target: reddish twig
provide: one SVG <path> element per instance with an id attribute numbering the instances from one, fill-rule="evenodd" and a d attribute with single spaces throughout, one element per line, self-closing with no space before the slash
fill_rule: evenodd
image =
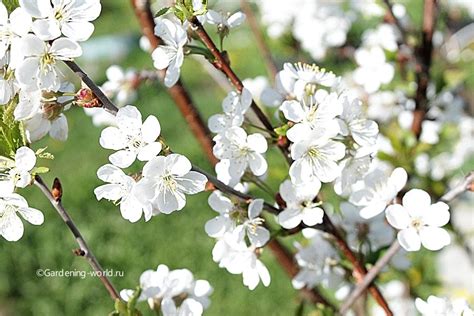
<path id="1" fill-rule="evenodd" d="M 260 26 L 257 21 L 253 12 L 253 10 L 247 0 L 241 0 L 241 7 L 247 18 L 248 23 L 253 34 L 255 38 L 257 46 L 265 63 L 268 74 L 272 81 L 275 77 L 278 71 L 277 67 L 273 59 L 269 48 L 266 43 L 262 32 Z"/>
<path id="2" fill-rule="evenodd" d="M 61 202 L 62 190 L 59 180 L 55 178 L 53 190 L 50 190 L 41 177 L 37 176 L 35 178 L 35 184 L 47 198 L 56 210 L 75 238 L 80 248 L 79 251 L 74 251 L 79 255 L 85 257 L 96 274 L 110 295 L 113 300 L 120 300 L 120 297 L 117 291 L 105 274 L 103 269 L 97 260 L 89 246 L 87 244 L 81 233 L 64 207 Z"/>
<path id="3" fill-rule="evenodd" d="M 168 89 L 169 94 L 181 112 L 204 151 L 209 160 L 214 164 L 218 162 L 212 151 L 213 143 L 210 132 L 182 82 L 179 80 L 176 84 Z M 142 30 L 143 35 L 148 39 L 153 50 L 160 45 L 161 41 L 154 33 L 154 28 L 155 26 L 153 14 L 150 9 L 149 1 L 137 0 L 131 0 L 133 8 Z"/>
<path id="4" fill-rule="evenodd" d="M 415 52 L 416 56 L 416 75 L 417 89 L 415 97 L 415 101 L 416 105 L 413 118 L 412 129 L 413 132 L 418 139 L 421 134 L 423 121 L 428 110 L 427 88 L 430 80 L 430 70 L 432 58 L 433 48 L 432 38 L 433 36 L 435 25 L 437 12 L 437 0 L 425 0 L 424 5 L 423 22 L 422 39 L 421 43 Z"/>

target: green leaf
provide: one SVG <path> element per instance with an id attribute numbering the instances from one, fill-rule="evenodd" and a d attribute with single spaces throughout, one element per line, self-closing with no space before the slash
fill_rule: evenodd
<path id="1" fill-rule="evenodd" d="M 7 9 L 7 10 L 10 14 L 15 8 L 19 7 L 19 1 L 17 0 L 3 0 L 3 3 Z"/>
<path id="2" fill-rule="evenodd" d="M 18 97 L 14 97 L 7 105 L 0 106 L 0 156 L 9 157 L 13 157 L 17 149 L 23 146 L 27 145 L 26 137 L 24 131 L 23 125 L 21 122 L 15 121 L 13 113 L 18 102 Z"/>
<path id="3" fill-rule="evenodd" d="M 31 170 L 32 175 L 33 174 L 43 174 L 49 172 L 49 168 L 45 167 L 36 167 Z"/>
<path id="4" fill-rule="evenodd" d="M 274 131 L 275 131 L 277 135 L 282 136 L 286 136 L 286 134 L 289 129 L 289 128 L 288 124 L 285 124 L 281 126 L 274 129 Z"/>
<path id="5" fill-rule="evenodd" d="M 171 8 L 169 7 L 165 7 L 161 9 L 155 14 L 155 18 L 158 17 L 159 17 L 166 14 L 171 11 Z"/>

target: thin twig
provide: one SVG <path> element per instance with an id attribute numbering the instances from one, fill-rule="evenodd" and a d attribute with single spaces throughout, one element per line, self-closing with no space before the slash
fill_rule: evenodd
<path id="1" fill-rule="evenodd" d="M 357 286 L 342 306 L 339 313 L 343 314 L 348 311 L 348 310 L 356 300 L 365 290 L 373 281 L 378 275 L 383 268 L 387 265 L 394 255 L 398 252 L 400 245 L 396 239 L 387 251 L 376 263 L 369 271 L 365 276 L 363 280 Z M 474 179 L 474 171 L 471 171 L 465 178 L 464 180 L 454 187 L 446 192 L 439 200 L 448 203 L 454 200 L 458 196 L 464 192 L 471 190 L 473 185 Z"/>
<path id="2" fill-rule="evenodd" d="M 400 244 L 396 240 L 386 252 L 383 257 L 378 260 L 374 266 L 370 269 L 361 282 L 358 283 L 356 288 L 351 293 L 348 298 L 344 299 L 344 302 L 339 311 L 343 316 L 355 302 L 365 291 L 371 284 L 374 279 L 391 259 L 400 249 Z"/>
<path id="3" fill-rule="evenodd" d="M 57 194 L 53 195 L 52 191 L 48 187 L 44 182 L 40 176 L 35 176 L 35 184 L 47 198 L 56 210 L 75 238 L 80 248 L 80 255 L 86 258 L 90 265 L 109 293 L 112 299 L 116 300 L 120 300 L 120 297 L 117 291 L 107 277 L 103 269 L 97 260 L 89 246 L 87 244 L 81 233 L 66 210 Z M 58 180 L 54 181 L 59 184 Z"/>
<path id="4" fill-rule="evenodd" d="M 412 127 L 411 128 L 416 137 L 419 138 L 422 131 L 422 124 L 428 109 L 428 103 L 427 90 L 430 79 L 430 72 L 433 50 L 433 46 L 432 39 L 435 27 L 437 11 L 437 0 L 425 0 L 424 3 L 422 41 L 419 47 L 415 50 L 416 58 L 416 75 L 417 89 L 415 97 L 415 102 L 416 106 L 414 112 Z"/>
<path id="5" fill-rule="evenodd" d="M 328 231 L 334 238 L 337 245 L 341 250 L 346 258 L 352 263 L 354 270 L 354 276 L 358 284 L 363 283 L 363 278 L 367 275 L 367 270 L 364 265 L 360 263 L 356 256 L 342 236 L 339 231 L 332 222 L 326 213 L 324 216 L 324 223 L 327 227 Z M 369 292 L 376 301 L 385 312 L 387 316 L 392 316 L 393 314 L 389 307 L 387 302 L 381 292 L 376 285 L 372 284 L 369 288 Z"/>
<path id="6" fill-rule="evenodd" d="M 248 23 L 253 34 L 255 38 L 257 46 L 263 59 L 265 63 L 268 74 L 273 81 L 278 71 L 278 70 L 271 53 L 270 50 L 265 41 L 261 28 L 256 19 L 252 8 L 247 0 L 241 0 L 241 7 L 247 18 Z"/>

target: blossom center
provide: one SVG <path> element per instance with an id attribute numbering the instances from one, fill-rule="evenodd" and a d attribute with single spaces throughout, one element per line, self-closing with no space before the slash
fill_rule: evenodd
<path id="1" fill-rule="evenodd" d="M 175 179 L 172 175 L 169 174 L 162 177 L 162 181 L 163 185 L 171 191 L 176 191 L 177 187 L 177 183 Z"/>

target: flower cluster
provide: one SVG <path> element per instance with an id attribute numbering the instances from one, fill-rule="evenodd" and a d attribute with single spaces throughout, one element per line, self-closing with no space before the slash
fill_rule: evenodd
<path id="1" fill-rule="evenodd" d="M 165 316 L 187 315 L 192 316 L 200 316 L 203 312 L 210 304 L 209 296 L 213 293 L 213 289 L 207 280 L 195 280 L 192 272 L 187 269 L 170 270 L 166 265 L 161 264 L 154 270 L 146 270 L 141 274 L 139 288 L 140 294 L 137 301 L 147 301 L 151 309 Z M 134 296 L 134 290 L 129 289 L 125 289 L 120 292 L 120 296 L 127 302 Z"/>
<path id="2" fill-rule="evenodd" d="M 120 209 L 123 217 L 132 222 L 138 221 L 144 213 L 145 220 L 149 220 L 152 216 L 161 213 L 169 214 L 174 211 L 181 210 L 186 204 L 186 194 L 195 194 L 204 190 L 208 178 L 197 172 L 191 171 L 192 167 L 190 161 L 182 155 L 176 154 L 170 154 L 166 156 L 159 156 L 162 150 L 162 144 L 158 139 L 161 129 L 158 119 L 152 115 L 148 116 L 142 123 L 142 115 L 136 107 L 128 105 L 119 109 L 115 117 L 115 126 L 106 127 L 101 133 L 100 144 L 103 148 L 115 150 L 117 151 L 108 157 L 111 163 L 100 168 L 97 173 L 100 180 L 110 183 L 99 187 L 94 190 L 98 200 L 103 198 L 120 203 Z M 134 178 L 125 174 L 120 168 L 128 168 L 137 160 L 146 162 L 140 175 Z"/>
<path id="3" fill-rule="evenodd" d="M 22 1 L 19 8 L 14 9 L 9 16 L 4 4 L 0 4 L 0 41 L 1 45 L 0 56 L 2 68 L 0 72 L 1 104 L 6 105 L 18 94 L 20 100 L 15 110 L 15 119 L 24 122 L 28 141 L 33 142 L 40 139 L 49 133 L 51 137 L 63 141 L 67 138 L 68 130 L 68 124 L 63 112 L 70 107 L 74 95 L 71 85 L 67 83 L 60 69 L 60 61 L 69 61 L 81 55 L 82 50 L 78 42 L 87 40 L 92 34 L 94 27 L 91 22 L 99 16 L 101 9 L 100 0 L 74 1 Z"/>

